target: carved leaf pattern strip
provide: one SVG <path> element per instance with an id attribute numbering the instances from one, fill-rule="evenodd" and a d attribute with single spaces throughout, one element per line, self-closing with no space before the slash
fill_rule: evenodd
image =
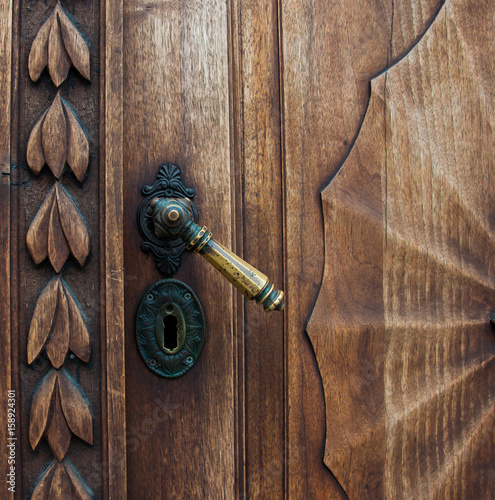
<path id="1" fill-rule="evenodd" d="M 90 55 L 88 46 L 80 33 L 58 2 L 55 8 L 38 32 L 33 42 L 29 56 L 28 65 L 30 77 L 34 81 L 38 80 L 43 70 L 47 65 L 51 79 L 58 88 L 67 77 L 71 63 L 85 79 L 90 80 Z"/>
<path id="2" fill-rule="evenodd" d="M 70 463 L 66 461 L 62 463 L 53 462 L 51 466 L 45 471 L 39 480 L 33 492 L 31 499 L 38 500 L 58 500 L 61 498 L 69 498 L 79 500 L 90 500 L 94 497 L 87 486 L 83 482 Z"/>
<path id="3" fill-rule="evenodd" d="M 29 438 L 32 449 L 36 448 L 42 436 L 45 436 L 56 459 L 60 462 L 64 459 L 70 444 L 71 435 L 74 434 L 89 444 L 93 444 L 93 422 L 89 406 L 81 391 L 64 370 L 52 370 L 45 378 L 34 395 L 31 410 L 30 419 Z"/>
<path id="4" fill-rule="evenodd" d="M 59 273 L 68 257 L 70 251 L 82 267 L 89 253 L 89 235 L 84 221 L 74 203 L 61 184 L 57 183 L 47 195 L 33 221 L 28 231 L 26 240 L 29 251 L 35 263 L 39 264 L 48 257 L 56 272 Z"/>
<path id="5" fill-rule="evenodd" d="M 72 433 L 91 444 L 93 437 L 91 412 L 82 392 L 64 370 L 51 370 L 34 394 L 30 418 L 29 438 L 33 451 L 44 435 L 58 463 L 54 463 L 43 473 L 32 494 L 33 499 L 58 499 L 62 498 L 91 499 L 93 495 L 70 464 L 63 461 L 69 449 Z M 35 307 L 28 338 L 28 364 L 32 363 L 44 348 L 53 366 L 58 369 L 64 364 L 69 349 L 84 362 L 90 361 L 90 340 L 87 326 L 77 302 L 66 284 L 59 278 L 53 278 L 42 292 Z M 89 253 L 89 236 L 85 223 L 70 196 L 60 184 L 56 183 L 46 197 L 28 231 L 26 240 L 29 251 L 37 264 L 48 258 L 58 274 L 71 253 L 83 265 Z M 61 178 L 66 162 L 80 182 L 84 180 L 89 162 L 89 141 L 72 110 L 57 93 L 52 105 L 45 111 L 32 130 L 27 144 L 27 163 L 36 176 L 46 163 L 56 178 Z M 31 79 L 36 82 L 46 66 L 54 84 L 59 87 L 67 77 L 71 65 L 75 67 L 85 79 L 90 80 L 90 56 L 87 44 L 58 1 L 53 11 L 41 27 L 31 47 L 28 64 Z"/>
<path id="6" fill-rule="evenodd" d="M 89 332 L 79 307 L 69 288 L 59 277 L 51 280 L 41 293 L 36 304 L 28 336 L 28 364 L 30 364 L 37 358 L 44 346 L 52 365 L 56 368 L 60 368 L 64 362 L 69 349 L 80 359 L 85 362 L 89 362 L 90 352 L 90 341 Z"/>
<path id="7" fill-rule="evenodd" d="M 38 174 L 46 163 L 55 177 L 59 179 L 66 163 L 68 164 L 80 182 L 84 180 L 89 162 L 89 142 L 83 130 L 76 117 L 67 104 L 60 96 L 59 91 L 50 107 L 42 116 L 32 129 L 27 146 L 27 163 L 34 174 Z"/>

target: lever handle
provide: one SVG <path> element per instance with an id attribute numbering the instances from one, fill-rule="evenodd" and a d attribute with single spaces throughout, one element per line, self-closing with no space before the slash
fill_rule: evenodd
<path id="1" fill-rule="evenodd" d="M 155 197 L 150 203 L 155 234 L 159 239 L 170 240 L 181 238 L 185 243 L 187 249 L 200 254 L 218 270 L 242 293 L 249 299 L 261 303 L 266 311 L 280 310 L 284 309 L 284 291 L 275 290 L 274 285 L 270 283 L 268 277 L 240 258 L 215 240 L 207 227 L 198 225 L 195 221 L 192 201 L 188 198 L 163 198 Z"/>

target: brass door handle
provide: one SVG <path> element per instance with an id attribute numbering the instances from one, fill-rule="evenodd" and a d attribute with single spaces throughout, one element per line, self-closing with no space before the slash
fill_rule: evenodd
<path id="1" fill-rule="evenodd" d="M 189 197 L 154 197 L 150 203 L 151 212 L 155 235 L 163 241 L 182 239 L 187 249 L 200 254 L 218 270 L 240 291 L 249 299 L 261 303 L 266 311 L 280 310 L 284 309 L 284 295 L 283 291 L 276 290 L 269 281 L 268 277 L 240 258 L 215 240 L 207 227 L 198 225 L 195 221 L 195 206 Z"/>

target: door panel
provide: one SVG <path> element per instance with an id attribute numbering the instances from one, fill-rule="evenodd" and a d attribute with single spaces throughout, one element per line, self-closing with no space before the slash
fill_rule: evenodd
<path id="1" fill-rule="evenodd" d="M 284 284 L 283 236 L 283 179 L 281 157 L 280 82 L 278 23 L 278 3 L 273 0 L 231 2 L 229 51 L 231 55 L 231 133 L 234 150 L 233 164 L 236 180 L 235 191 L 237 248 L 248 262 L 254 263 L 280 287 Z M 284 318 L 282 313 L 266 314 L 260 307 L 240 302 L 238 322 L 238 385 L 236 389 L 240 404 L 237 409 L 238 429 L 237 438 L 242 444 L 238 474 L 240 498 L 282 497 L 284 490 L 285 417 L 286 413 L 284 394 Z"/>
<path id="2" fill-rule="evenodd" d="M 468 11 L 461 0 L 446 3 L 425 35 L 400 62 L 372 81 L 371 98 L 363 127 L 348 159 L 323 194 L 327 249 L 323 285 L 308 330 L 314 346 L 325 389 L 328 428 L 324 460 L 351 498 L 488 498 L 493 490 L 493 427 L 495 420 L 493 400 L 495 337 L 489 321 L 495 299 L 492 238 L 494 197 L 490 188 L 493 178 L 491 110 L 494 104 L 484 97 L 493 75 L 489 40 L 494 8 L 480 5 Z M 476 48 L 476 42 L 487 48 L 482 56 Z"/>

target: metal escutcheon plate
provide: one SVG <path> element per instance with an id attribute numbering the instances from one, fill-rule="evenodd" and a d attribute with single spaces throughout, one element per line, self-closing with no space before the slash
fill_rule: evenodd
<path id="1" fill-rule="evenodd" d="M 204 329 L 205 323 L 203 311 L 200 302 L 190 287 L 177 280 L 165 279 L 155 284 L 146 291 L 138 307 L 136 318 L 136 338 L 139 351 L 146 364 L 154 373 L 167 378 L 175 378 L 184 374 L 193 366 L 200 354 L 204 341 Z"/>

